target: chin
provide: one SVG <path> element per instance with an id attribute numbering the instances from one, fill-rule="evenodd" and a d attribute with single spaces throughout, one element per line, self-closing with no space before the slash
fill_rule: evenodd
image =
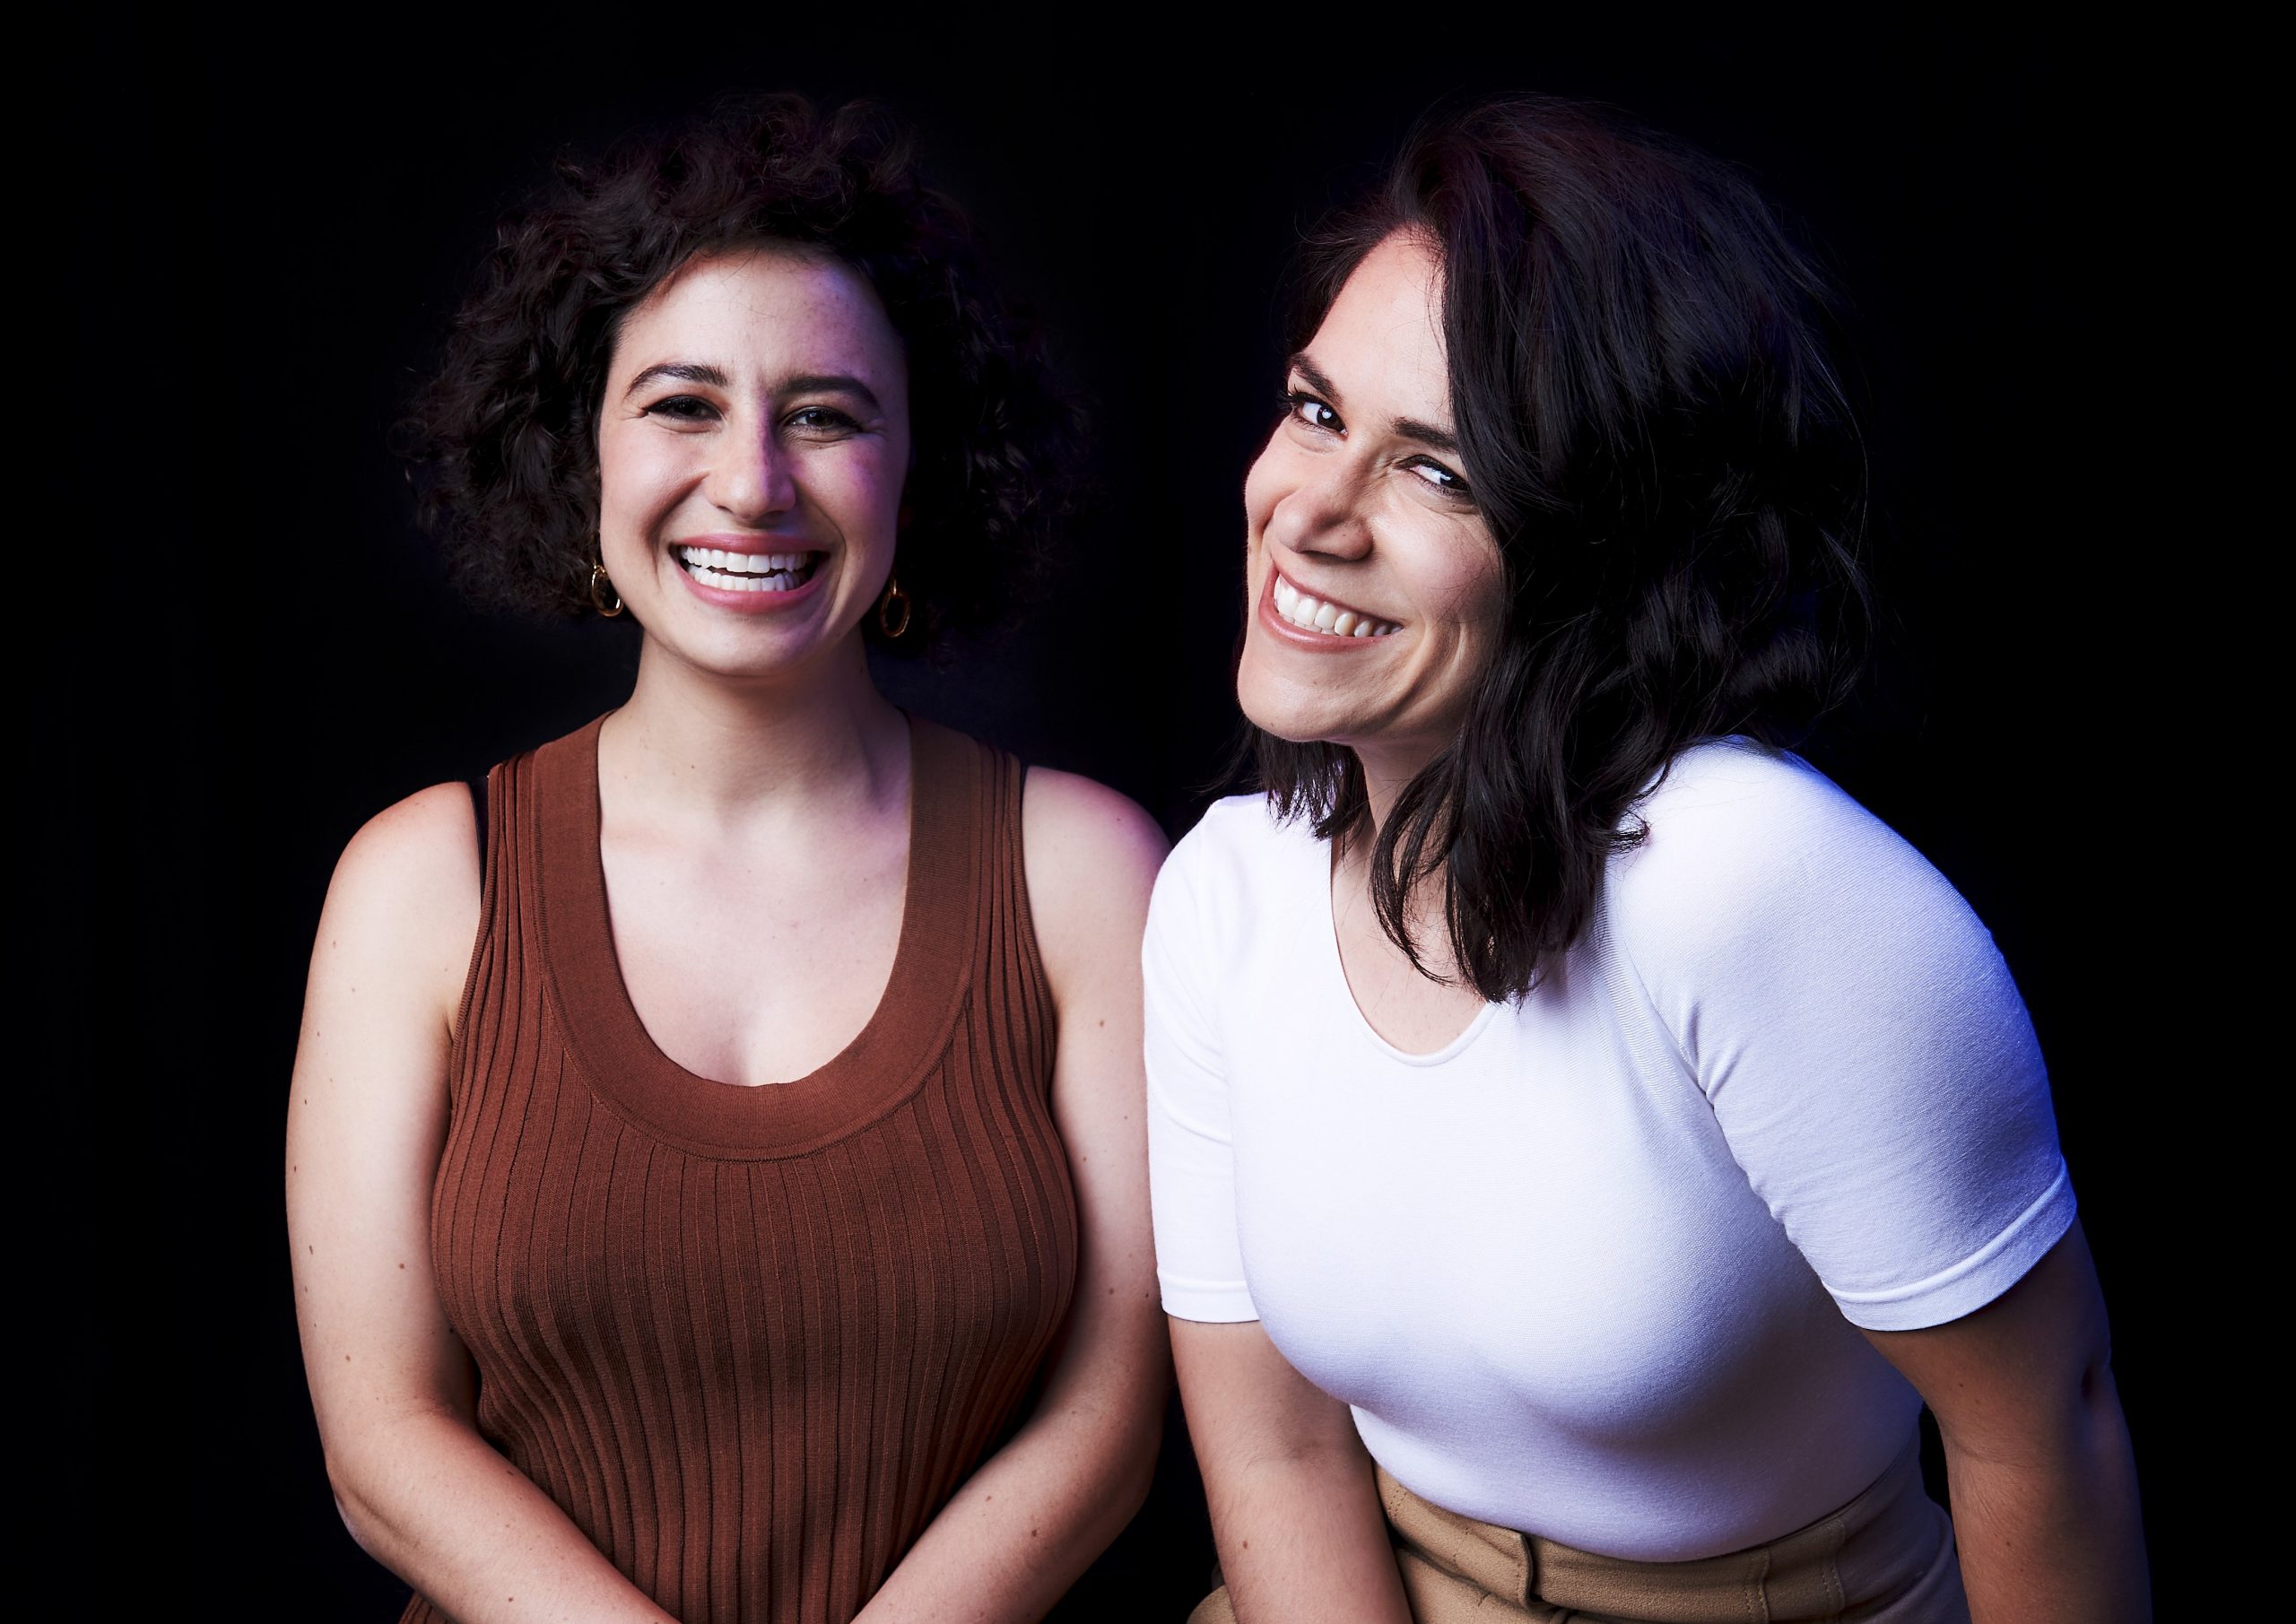
<path id="1" fill-rule="evenodd" d="M 786 630 L 718 626 L 681 626 L 667 636 L 655 638 L 688 665 L 718 679 L 738 682 L 770 680 L 801 671 L 822 656 L 822 640 L 813 636 L 791 636 Z"/>
<path id="2" fill-rule="evenodd" d="M 1247 720 L 1264 732 L 1294 743 L 1333 742 L 1350 730 L 1345 717 L 1332 706 L 1329 695 L 1299 691 L 1287 683 L 1257 676 L 1251 669 L 1248 651 L 1239 674 L 1238 703 Z"/>

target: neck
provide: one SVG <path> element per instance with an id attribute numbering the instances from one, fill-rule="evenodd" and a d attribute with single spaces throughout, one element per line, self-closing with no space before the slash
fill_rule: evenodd
<path id="1" fill-rule="evenodd" d="M 1368 906 L 1370 890 L 1370 866 L 1378 834 L 1384 829 L 1403 792 L 1412 779 L 1441 752 L 1447 739 L 1381 740 L 1350 744 L 1364 778 L 1370 819 L 1369 826 L 1335 853 L 1334 877 L 1351 907 Z M 1440 979 L 1455 979 L 1457 971 L 1443 915 L 1445 871 L 1440 864 L 1413 887 L 1405 908 L 1411 934 L 1423 967 Z"/>
<path id="2" fill-rule="evenodd" d="M 723 825 L 797 807 L 832 808 L 860 799 L 873 803 L 906 778 L 906 726 L 900 713 L 875 690 L 858 633 L 806 669 L 764 679 L 733 679 L 700 669 L 651 639 L 643 644 L 633 696 L 604 724 L 600 744 L 601 771 L 633 808 L 667 807 Z"/>
<path id="3" fill-rule="evenodd" d="M 1362 773 L 1371 821 L 1370 831 L 1374 836 L 1384 828 L 1407 785 L 1441 752 L 1445 742 L 1416 738 L 1403 740 L 1381 740 L 1354 743 L 1349 746 Z"/>

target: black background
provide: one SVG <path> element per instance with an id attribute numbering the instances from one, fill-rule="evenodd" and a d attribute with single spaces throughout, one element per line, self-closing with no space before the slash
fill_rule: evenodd
<path id="1" fill-rule="evenodd" d="M 1178 836 L 1199 812 L 1231 739 L 1242 473 L 1274 414 L 1278 276 L 1300 225 L 1363 179 L 1438 93 L 1530 89 L 1608 100 L 1746 165 L 1803 221 L 1847 291 L 1865 376 L 1893 632 L 1874 694 L 1811 752 L 1948 874 L 1993 929 L 2033 1010 L 2109 1303 L 2157 1564 L 2186 1550 L 2176 1365 L 2190 1333 L 2163 1207 L 2187 1166 L 2161 1097 L 2215 1069 L 2200 970 L 2178 943 L 2209 838 L 2176 764 L 2179 720 L 2208 713 L 2202 633 L 2162 644 L 2163 578 L 2125 560 L 2175 549 L 2170 469 L 2135 448 L 2176 386 L 2142 312 L 2158 307 L 2165 251 L 2140 206 L 2163 65 L 2147 50 L 1998 28 L 1943 32 L 1874 22 L 1690 28 L 1637 7 L 1613 26 L 1295 12 L 1248 30 L 1132 23 L 1114 36 L 850 13 L 771 27 L 666 5 L 589 18 L 559 8 L 517 30 L 378 14 L 327 37 L 115 18 L 54 209 L 58 282 L 15 310 L 34 343 L 61 341 L 48 410 L 75 542 L 22 550 L 38 828 L 28 864 L 39 1066 L 19 1129 L 82 1194 L 51 1201 L 59 1385 L 33 1407 L 58 1434 L 57 1493 L 118 1500 L 152 1611 L 195 1594 L 255 1618 L 390 1619 L 404 1588 L 355 1551 L 331 1510 L 299 1364 L 281 1211 L 279 1145 L 306 957 L 333 859 L 358 824 L 394 799 L 578 725 L 627 691 L 636 646 L 623 627 L 535 628 L 464 609 L 415 529 L 386 434 L 504 210 L 552 157 L 744 89 L 879 95 L 909 117 L 1093 408 L 1097 498 L 1042 605 L 1003 647 L 883 674 L 900 701 L 1135 796 Z M 1198 1592 L 1210 1551 L 1178 1441 L 1149 1510 L 1071 1607 L 1071 1617 L 1177 1618 Z M 108 1146 L 91 1205 L 70 1141 Z M 96 1280 L 102 1315 L 69 1307 Z"/>

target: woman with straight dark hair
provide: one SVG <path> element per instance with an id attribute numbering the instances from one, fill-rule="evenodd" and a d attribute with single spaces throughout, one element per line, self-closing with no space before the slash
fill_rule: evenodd
<path id="1" fill-rule="evenodd" d="M 1145 951 L 1152 1191 L 1162 1293 L 1226 1579 L 1198 1620 L 1461 1624 L 1469 1620 L 2011 1621 L 2138 1620 L 2150 1613 L 2133 1467 L 2109 1363 L 2106 1325 L 2031 1027 L 2002 959 L 1959 896 L 1918 854 L 1785 747 L 1842 692 L 1862 621 L 1860 445 L 1831 360 L 1822 281 L 1749 184 L 1732 169 L 1593 109 L 1527 99 L 1479 105 L 1422 126 L 1378 193 L 1311 240 L 1281 417 L 1247 482 L 1248 617 L 1237 681 L 1265 790 L 1219 803 L 1173 854 L 1156 885 Z M 1915 1421 L 1926 1399 L 1943 1432 L 1955 1520 L 1924 1495 Z"/>
<path id="2" fill-rule="evenodd" d="M 330 1480 L 352 1535 L 416 1589 L 407 1620 L 780 1624 L 1038 1619 L 1124 1524 L 1146 1492 L 1170 1368 L 1150 1277 L 1136 948 L 1161 838 L 1128 801 L 899 712 L 873 686 L 865 645 L 906 655 L 995 611 L 1059 513 L 1066 413 L 1005 325 L 952 204 L 923 185 L 905 140 L 877 115 L 774 98 L 577 168 L 508 228 L 415 417 L 433 510 L 465 579 L 513 604 L 634 621 L 644 633 L 632 697 L 598 721 L 498 766 L 477 793 L 438 786 L 385 811 L 351 841 L 330 889 L 315 951 L 289 1120 L 287 1191 L 300 1326 Z"/>

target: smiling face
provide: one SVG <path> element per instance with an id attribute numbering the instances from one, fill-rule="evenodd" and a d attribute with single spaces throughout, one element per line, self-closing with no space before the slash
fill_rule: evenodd
<path id="1" fill-rule="evenodd" d="M 599 414 L 600 545 L 613 584 L 656 648 L 722 676 L 772 676 L 794 671 L 852 638 L 890 575 L 910 447 L 903 345 L 865 277 L 819 252 L 774 246 L 698 259 L 681 269 L 628 316 L 616 342 Z"/>
<path id="2" fill-rule="evenodd" d="M 1292 742 L 1325 741 L 1401 757 L 1431 757 L 1456 735 L 1474 682 L 1500 640 L 1504 584 L 1498 548 L 1467 487 L 1453 430 L 1440 319 L 1440 265 L 1423 239 L 1399 231 L 1373 248 L 1348 278 L 1312 339 L 1289 369 L 1285 414 L 1246 480 L 1248 613 L 1238 682 L 1239 705 L 1257 726 Z"/>

